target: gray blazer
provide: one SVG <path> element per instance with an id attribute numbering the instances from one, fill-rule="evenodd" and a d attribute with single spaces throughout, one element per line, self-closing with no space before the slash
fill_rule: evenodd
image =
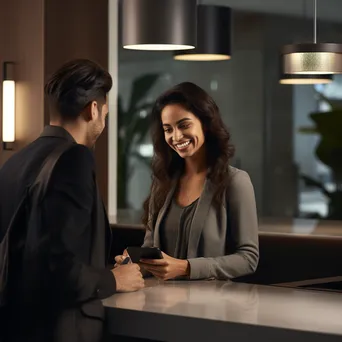
<path id="1" fill-rule="evenodd" d="M 230 167 L 230 174 L 231 180 L 222 205 L 218 208 L 212 204 L 214 192 L 214 187 L 210 180 L 206 180 L 203 191 L 199 199 L 195 213 L 191 224 L 189 242 L 187 249 L 187 258 L 190 264 L 190 279 L 231 279 L 255 272 L 259 261 L 258 226 L 254 190 L 249 175 L 244 171 Z M 158 215 L 154 215 L 153 208 L 150 207 L 150 218 L 158 216 L 155 221 L 149 220 L 150 224 L 147 228 L 143 247 L 160 247 L 160 237 L 159 232 L 160 226 L 172 199 L 177 183 L 175 182 L 165 201 Z"/>

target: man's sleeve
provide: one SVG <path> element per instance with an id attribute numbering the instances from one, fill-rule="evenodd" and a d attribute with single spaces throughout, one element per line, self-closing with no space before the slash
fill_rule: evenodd
<path id="1" fill-rule="evenodd" d="M 75 145 L 61 157 L 54 170 L 46 197 L 43 202 L 42 215 L 44 229 L 48 229 L 50 233 L 50 243 L 49 262 L 50 280 L 52 293 L 58 301 L 67 303 L 71 305 L 84 302 L 94 298 L 102 299 L 114 294 L 116 290 L 116 284 L 114 276 L 110 270 L 105 268 L 97 268 L 89 266 L 89 261 L 91 250 L 92 211 L 95 199 L 94 159 L 90 150 L 82 145 Z"/>

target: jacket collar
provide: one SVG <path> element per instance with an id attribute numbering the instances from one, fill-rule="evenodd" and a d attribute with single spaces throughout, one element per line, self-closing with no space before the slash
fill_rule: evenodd
<path id="1" fill-rule="evenodd" d="M 214 191 L 215 187 L 209 179 L 206 179 L 202 192 L 198 202 L 190 228 L 189 242 L 188 246 L 187 253 L 188 258 L 192 258 L 196 256 L 196 254 L 203 229 L 203 227 L 209 212 L 213 198 Z M 160 247 L 160 227 L 176 190 L 178 182 L 178 178 L 174 180 L 174 181 L 170 191 L 167 196 L 163 206 L 159 212 L 154 229 L 154 246 Z"/>
<path id="2" fill-rule="evenodd" d="M 76 142 L 75 140 L 69 132 L 62 127 L 58 126 L 47 125 L 44 129 L 40 136 L 41 137 L 58 137 L 67 140 L 71 142 Z"/>

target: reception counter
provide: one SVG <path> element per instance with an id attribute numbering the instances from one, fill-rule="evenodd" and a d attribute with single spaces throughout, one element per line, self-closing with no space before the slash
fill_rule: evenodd
<path id="1" fill-rule="evenodd" d="M 318 282 L 322 283 L 320 279 L 342 276 L 342 264 L 336 260 L 342 260 L 342 225 L 340 221 L 334 221 L 294 219 L 259 218 L 259 235 L 260 257 L 258 269 L 254 274 L 236 280 L 238 281 L 264 285 L 304 281 L 308 285 Z M 143 242 L 145 231 L 140 219 L 141 214 L 128 211 L 116 217 L 110 217 L 113 234 L 113 245 L 112 254 L 114 263 L 114 256 L 121 253 L 128 246 L 141 246 Z M 327 284 L 328 288 L 338 288 L 342 291 L 342 281 L 338 284 Z"/>
<path id="2" fill-rule="evenodd" d="M 229 282 L 215 281 L 198 281 L 194 282 L 182 281 L 174 281 L 162 282 L 151 278 L 146 280 L 146 288 L 139 292 L 124 294 L 117 294 L 103 301 L 106 310 L 107 322 L 107 329 L 113 337 L 112 341 L 120 341 L 117 335 L 133 338 L 141 338 L 156 341 L 200 342 L 215 341 L 268 341 L 287 342 L 292 341 L 329 342 L 342 340 L 342 298 L 341 294 L 330 292 L 325 292 Z"/>

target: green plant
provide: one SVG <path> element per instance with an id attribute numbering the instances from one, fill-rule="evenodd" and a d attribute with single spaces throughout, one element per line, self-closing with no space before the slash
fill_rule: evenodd
<path id="1" fill-rule="evenodd" d="M 118 172 L 117 182 L 118 196 L 118 208 L 128 208 L 127 197 L 127 188 L 129 180 L 134 171 L 130 163 L 130 158 L 134 157 L 150 166 L 150 159 L 141 155 L 138 150 L 139 145 L 143 142 L 149 129 L 149 118 L 151 109 L 153 104 L 150 102 L 144 102 L 147 94 L 151 89 L 159 78 L 159 74 L 147 74 L 137 78 L 133 81 L 130 99 L 126 110 L 123 106 L 121 95 L 118 98 L 118 158 L 117 162 Z"/>
<path id="2" fill-rule="evenodd" d="M 335 190 L 332 191 L 327 189 L 324 184 L 306 175 L 300 175 L 306 185 L 316 187 L 321 190 L 324 195 L 329 199 L 329 206 L 327 219 L 334 219 L 338 220 L 342 219 L 342 101 L 328 99 L 319 93 L 320 99 L 330 104 L 331 110 L 327 112 L 319 112 L 311 113 L 310 116 L 316 125 L 312 127 L 304 127 L 300 128 L 300 132 L 306 134 L 320 134 L 320 140 L 315 151 L 317 158 L 331 169 L 335 185 Z"/>

